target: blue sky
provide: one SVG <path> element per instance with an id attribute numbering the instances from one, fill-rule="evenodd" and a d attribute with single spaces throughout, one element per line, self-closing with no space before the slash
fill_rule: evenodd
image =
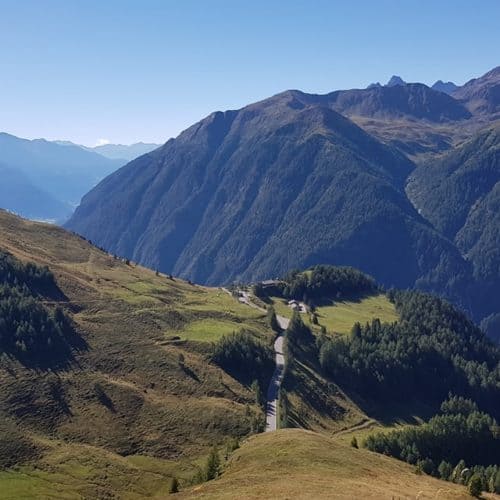
<path id="1" fill-rule="evenodd" d="M 91 146 L 101 139 L 122 143 L 141 141 L 163 142 L 214 110 L 234 109 L 289 88 L 321 93 L 343 88 L 364 87 L 374 81 L 386 81 L 394 72 L 407 80 L 431 84 L 437 79 L 452 80 L 460 84 L 500 64 L 500 1 L 426 0 L 329 1 L 325 0 L 244 0 L 99 0 L 0 0 L 0 130 L 29 138 L 66 139 Z"/>

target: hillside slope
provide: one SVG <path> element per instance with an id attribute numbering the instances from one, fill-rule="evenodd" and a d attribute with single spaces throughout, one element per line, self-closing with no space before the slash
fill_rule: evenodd
<path id="1" fill-rule="evenodd" d="M 71 319 L 78 342 L 64 361 L 57 357 L 53 340 L 45 345 L 41 360 L 36 342 L 3 350 L 3 340 L 0 329 L 0 446 L 0 468 L 13 463 L 22 468 L 21 474 L 10 471 L 0 473 L 0 492 L 7 486 L 17 493 L 50 482 L 53 491 L 67 492 L 73 499 L 77 491 L 92 497 L 128 490 L 145 493 L 167 488 L 173 472 L 188 480 L 196 470 L 196 460 L 205 454 L 211 445 L 223 443 L 226 438 L 244 436 L 255 430 L 261 412 L 250 389 L 210 362 L 211 343 L 225 333 L 245 328 L 266 345 L 273 337 L 261 312 L 239 304 L 224 291 L 192 285 L 113 258 L 77 236 L 53 226 L 26 221 L 0 210 L 0 249 L 19 262 L 33 261 L 53 272 L 59 292 L 49 295 L 36 295 L 37 307 L 60 308 Z M 25 328 L 27 339 L 45 332 L 34 324 L 34 329 Z M 109 476 L 101 472 L 108 467 Z"/>
<path id="2" fill-rule="evenodd" d="M 437 229 L 454 242 L 463 255 L 472 263 L 474 276 L 477 281 L 476 300 L 475 310 L 479 312 L 480 317 L 500 312 L 500 230 L 500 127 L 498 124 L 483 131 L 440 159 L 425 164 L 416 169 L 410 177 L 407 189 L 410 198 L 420 213 L 434 225 Z"/>
<path id="3" fill-rule="evenodd" d="M 318 262 L 353 265 L 373 275 L 384 284 L 402 287 L 412 286 L 418 281 L 423 288 L 439 290 L 456 296 L 456 284 L 448 286 L 449 276 L 456 276 L 459 283 L 469 270 L 457 250 L 422 219 L 407 200 L 403 185 L 414 164 L 395 151 L 381 144 L 347 119 L 327 107 L 309 102 L 312 97 L 292 90 L 236 111 L 214 114 L 190 128 L 161 148 L 132 162 L 106 179 L 86 196 L 67 226 L 113 252 L 198 282 L 214 284 L 227 283 L 234 280 L 249 281 L 283 274 L 294 267 L 305 267 Z"/>
<path id="4" fill-rule="evenodd" d="M 457 99 L 467 107 L 475 116 L 485 119 L 496 119 L 500 118 L 500 65 L 480 77 L 471 80 L 464 85 L 453 92 L 452 96 Z"/>
<path id="5" fill-rule="evenodd" d="M 249 438 L 232 457 L 227 469 L 221 478 L 181 493 L 178 498 L 222 499 L 237 498 L 253 499 L 264 498 L 284 499 L 288 498 L 317 499 L 337 498 L 342 499 L 418 498 L 425 499 L 443 498 L 464 499 L 470 498 L 465 487 L 435 479 L 425 475 L 417 475 L 412 467 L 391 458 L 362 449 L 354 449 L 344 442 L 311 432 L 288 429 Z M 485 494 L 485 498 L 498 498 L 498 496 Z"/>

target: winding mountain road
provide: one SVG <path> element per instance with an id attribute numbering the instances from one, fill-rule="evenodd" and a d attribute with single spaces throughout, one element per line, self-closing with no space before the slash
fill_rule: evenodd
<path id="1" fill-rule="evenodd" d="M 285 362 L 283 350 L 284 340 L 284 332 L 288 327 L 290 319 L 277 315 L 277 320 L 280 327 L 283 331 L 278 335 L 274 343 L 275 359 L 275 370 L 269 385 L 267 394 L 266 411 L 266 432 L 277 430 L 277 410 L 279 402 L 279 392 L 283 377 Z M 249 292 L 241 291 L 238 300 L 242 303 L 266 313 L 266 309 L 259 307 L 251 301 Z M 230 291 L 224 288 L 225 292 L 231 295 Z"/>
<path id="2" fill-rule="evenodd" d="M 266 432 L 277 430 L 277 411 L 279 400 L 279 391 L 283 377 L 283 374 L 285 362 L 283 350 L 284 338 L 283 331 L 277 337 L 274 343 L 275 359 L 276 366 L 268 390 L 266 408 Z M 290 320 L 281 316 L 277 316 L 278 323 L 283 330 L 287 328 Z"/>

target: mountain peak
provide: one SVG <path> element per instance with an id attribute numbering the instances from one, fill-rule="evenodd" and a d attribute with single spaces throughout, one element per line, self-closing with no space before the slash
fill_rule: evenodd
<path id="1" fill-rule="evenodd" d="M 455 83 L 450 81 L 446 82 L 441 81 L 443 80 L 438 80 L 433 84 L 431 88 L 434 90 L 448 94 L 452 94 L 454 91 L 458 89 L 458 87 Z"/>
<path id="2" fill-rule="evenodd" d="M 406 83 L 400 76 L 394 75 L 389 79 L 389 80 L 387 84 L 386 83 L 386 87 L 392 87 L 400 85 L 406 85 Z"/>

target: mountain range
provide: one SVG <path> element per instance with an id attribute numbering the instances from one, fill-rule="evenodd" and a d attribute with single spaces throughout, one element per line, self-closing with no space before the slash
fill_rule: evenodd
<path id="1" fill-rule="evenodd" d="M 55 141 L 57 144 L 69 146 L 76 146 L 91 152 L 95 152 L 107 158 L 121 161 L 125 163 L 134 159 L 159 147 L 161 144 L 139 142 L 128 145 L 118 144 L 103 144 L 92 147 L 76 144 L 70 141 Z"/>
<path id="2" fill-rule="evenodd" d="M 20 138 L 4 133 L 0 133 L 0 167 L 2 175 L 2 185 L 0 189 L 0 206 L 29 218 L 62 222 L 68 218 L 79 203 L 82 196 L 106 176 L 132 159 L 157 147 L 157 145 L 140 143 L 128 146 L 108 144 L 94 148 L 88 148 L 68 142 L 57 141 L 53 142 L 42 139 L 30 140 Z"/>
<path id="3" fill-rule="evenodd" d="M 417 83 L 376 86 L 363 90 L 337 91 L 321 96 L 291 90 L 238 110 L 214 113 L 167 142 L 164 146 L 135 160 L 105 179 L 85 196 L 67 226 L 110 251 L 158 269 L 204 283 L 214 284 L 256 280 L 280 275 L 290 269 L 320 263 L 353 265 L 371 274 L 386 286 L 416 287 L 443 294 L 458 303 L 478 320 L 499 312 L 499 257 L 494 250 L 498 237 L 498 222 L 483 220 L 484 210 L 494 211 L 494 179 L 498 172 L 498 148 L 475 146 L 491 143 L 482 139 L 498 118 L 500 67 L 448 94 Z M 423 197 L 424 190 L 451 218 L 456 215 L 438 190 L 433 194 L 424 182 L 434 182 L 433 170 L 444 176 L 454 194 L 448 198 L 467 212 L 467 224 L 455 235 L 434 219 L 426 208 L 433 205 Z M 484 190 L 471 194 L 454 186 L 451 167 L 447 170 L 440 166 L 461 157 L 472 147 L 474 151 L 471 169 L 472 184 L 483 182 L 473 166 L 484 161 L 493 178 Z M 489 248 L 487 258 L 481 251 Z"/>

